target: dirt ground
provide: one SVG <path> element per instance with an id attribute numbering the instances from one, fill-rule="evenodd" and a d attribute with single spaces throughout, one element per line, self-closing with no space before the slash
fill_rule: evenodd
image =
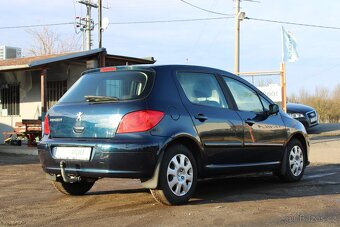
<path id="1" fill-rule="evenodd" d="M 0 226 L 164 226 L 287 226 L 305 226 L 309 225 L 318 226 L 340 226 L 340 157 L 340 138 L 312 139 L 311 159 L 312 163 L 306 170 L 305 175 L 301 182 L 286 184 L 280 182 L 277 178 L 268 175 L 229 178 L 214 180 L 207 180 L 199 182 L 195 195 L 186 206 L 166 206 L 156 203 L 149 192 L 142 188 L 138 180 L 120 179 L 105 179 L 98 181 L 88 194 L 76 197 L 68 196 L 58 193 L 44 176 L 39 163 L 37 156 L 19 155 L 0 153 Z"/>

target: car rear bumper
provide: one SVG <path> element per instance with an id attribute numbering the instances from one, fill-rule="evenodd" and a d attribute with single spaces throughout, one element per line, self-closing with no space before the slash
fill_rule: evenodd
<path id="1" fill-rule="evenodd" d="M 51 174 L 61 174 L 60 162 L 63 161 L 65 164 L 65 170 L 67 174 L 83 177 L 100 178 L 110 177 L 129 178 L 148 178 L 152 176 L 163 144 L 166 139 L 162 137 L 148 136 L 146 137 L 141 137 L 128 140 L 106 139 L 91 140 L 63 139 L 43 139 L 41 143 L 38 144 L 38 152 L 40 161 L 45 172 Z M 90 161 L 57 159 L 53 157 L 52 151 L 54 147 L 92 147 Z"/>

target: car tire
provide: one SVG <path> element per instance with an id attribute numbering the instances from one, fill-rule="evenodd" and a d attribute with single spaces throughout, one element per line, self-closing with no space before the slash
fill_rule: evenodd
<path id="1" fill-rule="evenodd" d="M 285 160 L 282 161 L 283 165 L 286 165 L 284 173 L 281 172 L 279 175 L 280 179 L 284 182 L 295 182 L 300 181 L 304 173 L 304 171 L 306 164 L 306 152 L 300 141 L 296 139 L 293 139 L 288 143 L 286 151 L 286 155 L 284 156 Z"/>
<path id="2" fill-rule="evenodd" d="M 167 205 L 179 205 L 187 203 L 193 194 L 195 190 L 197 182 L 197 168 L 196 161 L 194 157 L 188 148 L 183 145 L 177 144 L 171 146 L 165 150 L 164 158 L 163 158 L 160 169 L 159 182 L 159 187 L 156 189 L 150 189 L 151 193 L 156 201 L 162 204 Z"/>
<path id="3" fill-rule="evenodd" d="M 65 182 L 61 180 L 62 181 L 52 181 L 53 186 L 60 192 L 67 195 L 82 195 L 86 193 L 91 189 L 95 182 L 96 181 L 89 181 L 83 180 L 79 182 L 69 183 Z"/>

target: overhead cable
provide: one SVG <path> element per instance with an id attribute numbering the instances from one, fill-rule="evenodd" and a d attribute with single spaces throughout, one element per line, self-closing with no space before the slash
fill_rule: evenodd
<path id="1" fill-rule="evenodd" d="M 214 11 L 213 11 L 206 9 L 203 8 L 195 5 L 191 3 L 184 0 L 179 0 L 182 2 L 193 7 L 201 10 L 207 12 L 214 14 L 228 16 L 235 16 L 232 14 L 227 14 Z"/>
<path id="2" fill-rule="evenodd" d="M 273 23 L 286 24 L 299 26 L 312 27 L 316 28 L 331 29 L 340 30 L 340 27 L 330 26 L 318 25 L 310 24 L 300 23 L 284 21 L 272 20 L 267 19 L 253 18 L 249 17 L 245 17 L 245 19 L 254 20 L 256 21 L 267 22 Z"/>
<path id="3" fill-rule="evenodd" d="M 116 25 L 120 25 L 137 24 L 144 24 L 163 23 L 183 22 L 206 21 L 213 20 L 220 20 L 234 18 L 225 16 L 223 17 L 219 17 L 203 18 L 183 19 L 163 20 L 142 21 L 135 21 L 115 22 L 111 22 L 110 24 Z M 0 30 L 9 29 L 31 28 L 38 27 L 58 26 L 63 25 L 70 25 L 75 23 L 73 22 L 65 22 L 63 23 L 56 23 L 46 24 L 26 25 L 12 26 L 0 27 Z"/>
<path id="4" fill-rule="evenodd" d="M 112 22 L 109 24 L 118 25 L 141 24 L 148 24 L 165 23 L 186 22 L 204 21 L 217 20 L 230 19 L 235 17 L 232 16 L 225 16 L 221 17 L 213 17 L 203 18 L 183 19 L 161 20 L 139 21 L 130 21 L 116 22 Z M 298 26 L 311 27 L 316 28 L 327 29 L 340 30 L 340 27 L 310 24 L 292 22 L 266 19 L 247 17 L 245 17 L 245 19 L 263 22 L 294 25 Z M 56 26 L 67 25 L 72 25 L 75 23 L 73 22 L 64 22 L 62 23 L 38 24 L 32 25 L 28 25 L 10 26 L 0 27 L 0 30 L 11 29 L 29 28 L 40 27 Z"/>
<path id="5" fill-rule="evenodd" d="M 203 18 L 185 19 L 181 19 L 165 20 L 161 20 L 143 21 L 136 21 L 118 22 L 110 22 L 110 24 L 117 25 L 135 24 L 146 24 L 161 23 L 165 23 L 182 22 L 188 22 L 201 21 L 218 20 L 228 19 L 235 18 L 230 16 L 228 17 L 224 16 L 226 17 L 221 17 Z"/>
<path id="6" fill-rule="evenodd" d="M 67 25 L 74 24 L 74 22 L 63 22 L 65 23 L 60 23 L 44 24 L 40 24 L 30 25 L 26 25 L 12 26 L 0 27 L 1 30 L 6 29 L 11 29 L 26 28 L 41 27 L 54 26 Z"/>

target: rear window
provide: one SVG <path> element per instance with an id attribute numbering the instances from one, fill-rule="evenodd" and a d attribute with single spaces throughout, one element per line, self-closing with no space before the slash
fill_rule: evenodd
<path id="1" fill-rule="evenodd" d="M 142 98 L 146 97 L 150 90 L 152 85 L 153 75 L 151 72 L 132 71 L 119 71 L 115 72 L 99 73 L 100 72 L 86 74 L 81 77 L 68 91 L 59 101 L 60 103 L 71 102 L 86 102 L 86 97 L 112 97 L 112 100 L 119 101 L 133 100 Z"/>

